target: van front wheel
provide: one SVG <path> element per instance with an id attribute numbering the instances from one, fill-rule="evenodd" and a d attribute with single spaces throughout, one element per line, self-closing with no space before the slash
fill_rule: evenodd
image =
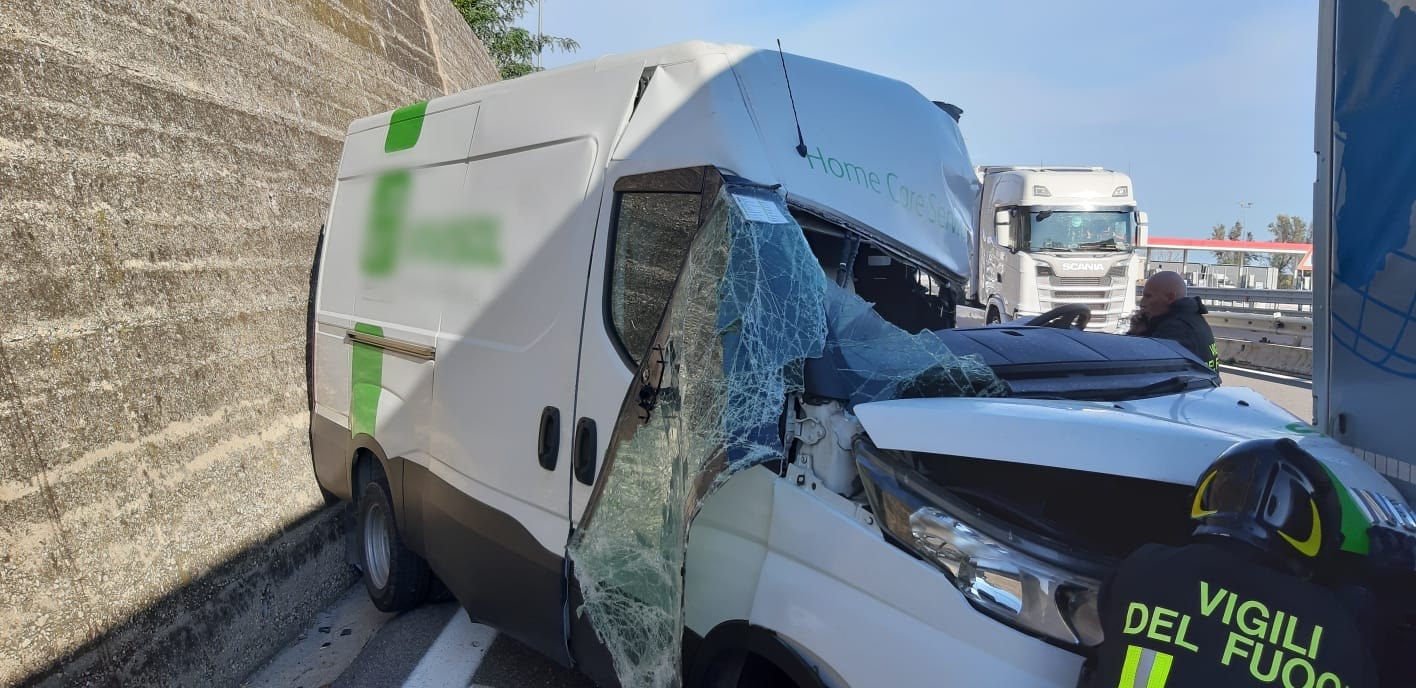
<path id="1" fill-rule="evenodd" d="M 381 475 L 366 483 L 360 497 L 357 524 L 357 530 L 361 539 L 360 556 L 365 586 L 375 606 L 386 613 L 404 611 L 418 606 L 427 595 L 430 584 L 430 573 L 426 563 L 420 556 L 405 547 L 397 531 L 388 485 Z"/>

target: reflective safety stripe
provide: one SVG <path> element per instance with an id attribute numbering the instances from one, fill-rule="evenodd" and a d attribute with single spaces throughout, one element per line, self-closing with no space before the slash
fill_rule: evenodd
<path id="1" fill-rule="evenodd" d="M 1173 655 L 1154 651 L 1133 645 L 1128 647 L 1119 682 L 1116 688 L 1165 688 L 1173 660 Z"/>
<path id="2" fill-rule="evenodd" d="M 1137 671 L 1142 651 L 1143 650 L 1139 647 L 1133 645 L 1128 647 L 1119 682 L 1118 681 L 1117 688 L 1134 688 L 1136 679 Z"/>
<path id="3" fill-rule="evenodd" d="M 1168 680 L 1168 676 L 1170 672 L 1173 659 L 1172 655 L 1165 653 L 1154 653 L 1154 662 L 1151 668 L 1149 676 L 1146 682 L 1146 688 L 1164 688 Z"/>

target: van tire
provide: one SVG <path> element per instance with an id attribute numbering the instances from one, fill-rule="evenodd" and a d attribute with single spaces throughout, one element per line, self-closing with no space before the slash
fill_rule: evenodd
<path id="1" fill-rule="evenodd" d="M 398 532 L 388 485 L 382 474 L 366 482 L 359 499 L 356 524 L 359 559 L 366 589 L 375 606 L 383 612 L 400 612 L 414 608 L 424 601 L 430 589 L 430 572 L 425 560 L 405 546 Z"/>

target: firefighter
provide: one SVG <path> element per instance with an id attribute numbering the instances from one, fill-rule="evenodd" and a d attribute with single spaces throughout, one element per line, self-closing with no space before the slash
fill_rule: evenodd
<path id="1" fill-rule="evenodd" d="M 1094 688 L 1213 688 L 1263 686 L 1303 688 L 1368 688 L 1377 684 L 1367 612 L 1370 598 L 1318 584 L 1314 579 L 1327 571 L 1342 544 L 1343 509 L 1335 477 L 1290 438 L 1244 441 L 1222 454 L 1200 478 L 1192 499 L 1191 518 L 1198 523 L 1191 542 L 1183 546 L 1145 545 L 1121 563 L 1101 591 L 1100 612 L 1104 637 L 1089 684 Z"/>

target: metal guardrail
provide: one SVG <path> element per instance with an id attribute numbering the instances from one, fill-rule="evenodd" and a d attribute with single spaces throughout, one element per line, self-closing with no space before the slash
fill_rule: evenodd
<path id="1" fill-rule="evenodd" d="M 1216 337 L 1296 347 L 1312 348 L 1313 344 L 1313 323 L 1309 314 L 1293 312 L 1282 314 L 1258 313 L 1240 313 L 1212 310 L 1205 317 Z"/>
<path id="2" fill-rule="evenodd" d="M 1231 313 L 1275 314 L 1311 316 L 1313 307 L 1313 292 L 1306 290 L 1252 289 L 1189 287 L 1186 292 L 1190 296 L 1199 297 L 1210 311 L 1222 311 Z M 1138 286 L 1137 291 L 1138 298 L 1143 289 Z"/>

